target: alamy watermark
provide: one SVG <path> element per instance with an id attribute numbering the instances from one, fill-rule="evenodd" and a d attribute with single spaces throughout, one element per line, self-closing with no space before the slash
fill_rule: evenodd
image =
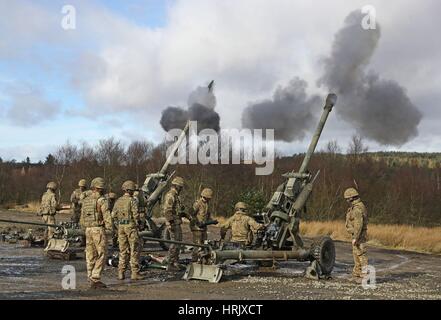
<path id="1" fill-rule="evenodd" d="M 75 290 L 76 288 L 76 271 L 74 266 L 70 265 L 64 265 L 62 269 L 61 273 L 65 275 L 62 279 L 61 284 L 62 288 L 65 290 Z"/>
<path id="2" fill-rule="evenodd" d="M 377 27 L 376 20 L 377 16 L 376 9 L 373 5 L 367 5 L 362 7 L 361 12 L 365 15 L 361 21 L 361 25 L 364 30 L 375 30 Z"/>
<path id="3" fill-rule="evenodd" d="M 371 265 L 368 265 L 363 267 L 362 272 L 363 276 L 361 286 L 362 284 L 363 289 L 367 290 L 372 289 L 376 289 L 376 271 L 375 267 Z"/>
<path id="4" fill-rule="evenodd" d="M 273 173 L 274 169 L 275 148 L 274 147 L 274 129 L 222 129 L 219 133 L 212 129 L 203 129 L 198 134 L 197 121 L 190 121 L 188 138 L 186 136 L 178 148 L 176 153 L 172 153 L 175 150 L 177 141 L 168 147 L 167 152 L 167 158 L 171 157 L 171 164 L 201 164 L 205 165 L 210 164 L 255 164 L 262 167 L 256 167 L 255 172 L 256 175 L 269 175 Z M 167 134 L 167 141 L 175 141 L 182 133 L 182 129 L 172 129 Z"/>
<path id="5" fill-rule="evenodd" d="M 61 12 L 63 16 L 61 22 L 61 27 L 65 30 L 75 30 L 76 28 L 76 8 L 72 5 L 64 5 L 61 10 Z"/>

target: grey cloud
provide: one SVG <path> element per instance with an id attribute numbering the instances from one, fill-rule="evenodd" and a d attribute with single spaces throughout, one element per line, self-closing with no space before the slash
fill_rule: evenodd
<path id="1" fill-rule="evenodd" d="M 288 142 L 296 140 L 302 140 L 307 132 L 313 124 L 315 119 L 314 112 L 314 107 L 320 104 L 320 98 L 317 96 L 308 96 L 306 92 L 307 82 L 298 78 L 293 78 L 286 87 L 279 86 L 275 91 L 272 99 L 255 102 L 247 107 L 242 114 L 242 124 L 244 128 L 257 129 L 275 129 L 275 139 Z"/>
<path id="2" fill-rule="evenodd" d="M 58 115 L 61 109 L 59 104 L 48 100 L 41 91 L 40 89 L 28 84 L 14 84 L 13 86 L 9 86 L 4 92 L 8 97 L 10 101 L 10 105 L 6 108 L 5 115 L 12 123 L 21 126 L 32 126 L 54 118 Z"/>
<path id="3" fill-rule="evenodd" d="M 188 120 L 198 121 L 198 130 L 209 128 L 218 131 L 220 130 L 220 115 L 215 111 L 216 103 L 216 98 L 212 88 L 204 87 L 199 86 L 189 95 L 188 102 L 189 109 L 185 109 L 178 107 L 167 107 L 162 113 L 160 123 L 164 130 L 167 131 L 177 128 L 183 128 Z"/>
<path id="4" fill-rule="evenodd" d="M 418 126 L 423 116 L 407 95 L 406 90 L 396 81 L 382 79 L 374 70 L 367 73 L 366 69 L 377 47 L 381 34 L 379 24 L 375 30 L 365 30 L 360 26 L 364 15 L 358 10 L 349 14 L 345 20 L 344 26 L 335 36 L 330 57 L 324 59 L 324 75 L 317 81 L 340 95 L 337 111 L 342 118 L 353 125 L 360 134 L 383 145 L 402 145 L 418 135 Z"/>

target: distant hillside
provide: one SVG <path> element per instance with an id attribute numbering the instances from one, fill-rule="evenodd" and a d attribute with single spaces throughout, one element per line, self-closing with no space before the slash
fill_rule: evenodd
<path id="1" fill-rule="evenodd" d="M 383 160 L 390 166 L 399 166 L 408 165 L 420 167 L 425 168 L 430 168 L 432 169 L 441 167 L 441 153 L 427 153 L 405 152 L 371 152 L 369 153 L 365 153 L 377 161 Z"/>

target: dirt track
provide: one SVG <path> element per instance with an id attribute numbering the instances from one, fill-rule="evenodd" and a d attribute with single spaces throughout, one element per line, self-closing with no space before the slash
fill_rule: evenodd
<path id="1" fill-rule="evenodd" d="M 104 290 L 88 290 L 85 265 L 82 254 L 77 260 L 67 262 L 56 260 L 50 260 L 44 256 L 42 248 L 24 248 L 17 244 L 8 244 L 0 242 L 0 299 L 238 299 L 413 299 L 441 299 L 441 256 L 431 255 L 369 247 L 370 264 L 376 268 L 376 289 L 364 289 L 361 285 L 348 281 L 352 265 L 352 255 L 349 243 L 336 242 L 337 262 L 331 279 L 316 281 L 306 279 L 301 275 L 308 263 L 292 262 L 281 263 L 279 269 L 263 268 L 258 269 L 244 265 L 229 269 L 219 284 L 197 281 L 184 281 L 180 279 L 184 273 L 171 274 L 155 269 L 147 271 L 147 279 L 134 283 L 129 280 L 121 282 L 116 279 L 116 269 L 107 266 L 102 280 L 110 286 Z M 60 272 L 65 264 L 74 265 L 77 276 L 77 290 L 63 290 L 60 284 L 64 275 Z M 0 212 L 0 217 L 7 219 L 21 219 L 29 221 L 39 221 L 34 215 L 22 213 Z M 160 255 L 166 255 L 157 245 L 153 244 L 148 248 Z M 217 238 L 217 231 L 214 227 L 208 237 Z M 188 226 L 184 226 L 184 232 L 189 233 Z M 183 258 L 190 256 L 184 253 Z M 6 224 L 0 224 L 0 228 Z"/>

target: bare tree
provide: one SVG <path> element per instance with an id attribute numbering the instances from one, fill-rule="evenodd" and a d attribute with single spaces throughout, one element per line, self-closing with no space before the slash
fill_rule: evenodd
<path id="1" fill-rule="evenodd" d="M 115 140 L 112 136 L 112 138 L 101 140 L 99 141 L 97 151 L 96 153 L 98 162 L 102 167 L 103 173 L 103 178 L 107 181 L 109 190 L 112 190 L 112 187 L 122 180 L 122 174 L 120 167 L 125 164 L 126 155 L 124 146 L 121 141 Z"/>
<path id="2" fill-rule="evenodd" d="M 360 155 L 367 152 L 368 148 L 367 144 L 366 146 L 362 137 L 358 135 L 353 135 L 349 144 L 347 151 L 348 155 L 349 155 L 354 159 L 358 159 Z"/>
<path id="3" fill-rule="evenodd" d="M 335 155 L 341 153 L 342 151 L 341 147 L 338 144 L 337 140 L 332 140 L 328 142 L 326 146 L 326 153 L 333 155 Z"/>
<path id="4" fill-rule="evenodd" d="M 152 156 L 153 144 L 149 142 L 145 141 L 134 141 L 128 147 L 126 156 L 127 158 L 127 163 L 130 169 L 129 170 L 133 172 L 136 176 L 136 184 L 140 184 L 141 167 L 145 166 L 148 159 Z"/>

